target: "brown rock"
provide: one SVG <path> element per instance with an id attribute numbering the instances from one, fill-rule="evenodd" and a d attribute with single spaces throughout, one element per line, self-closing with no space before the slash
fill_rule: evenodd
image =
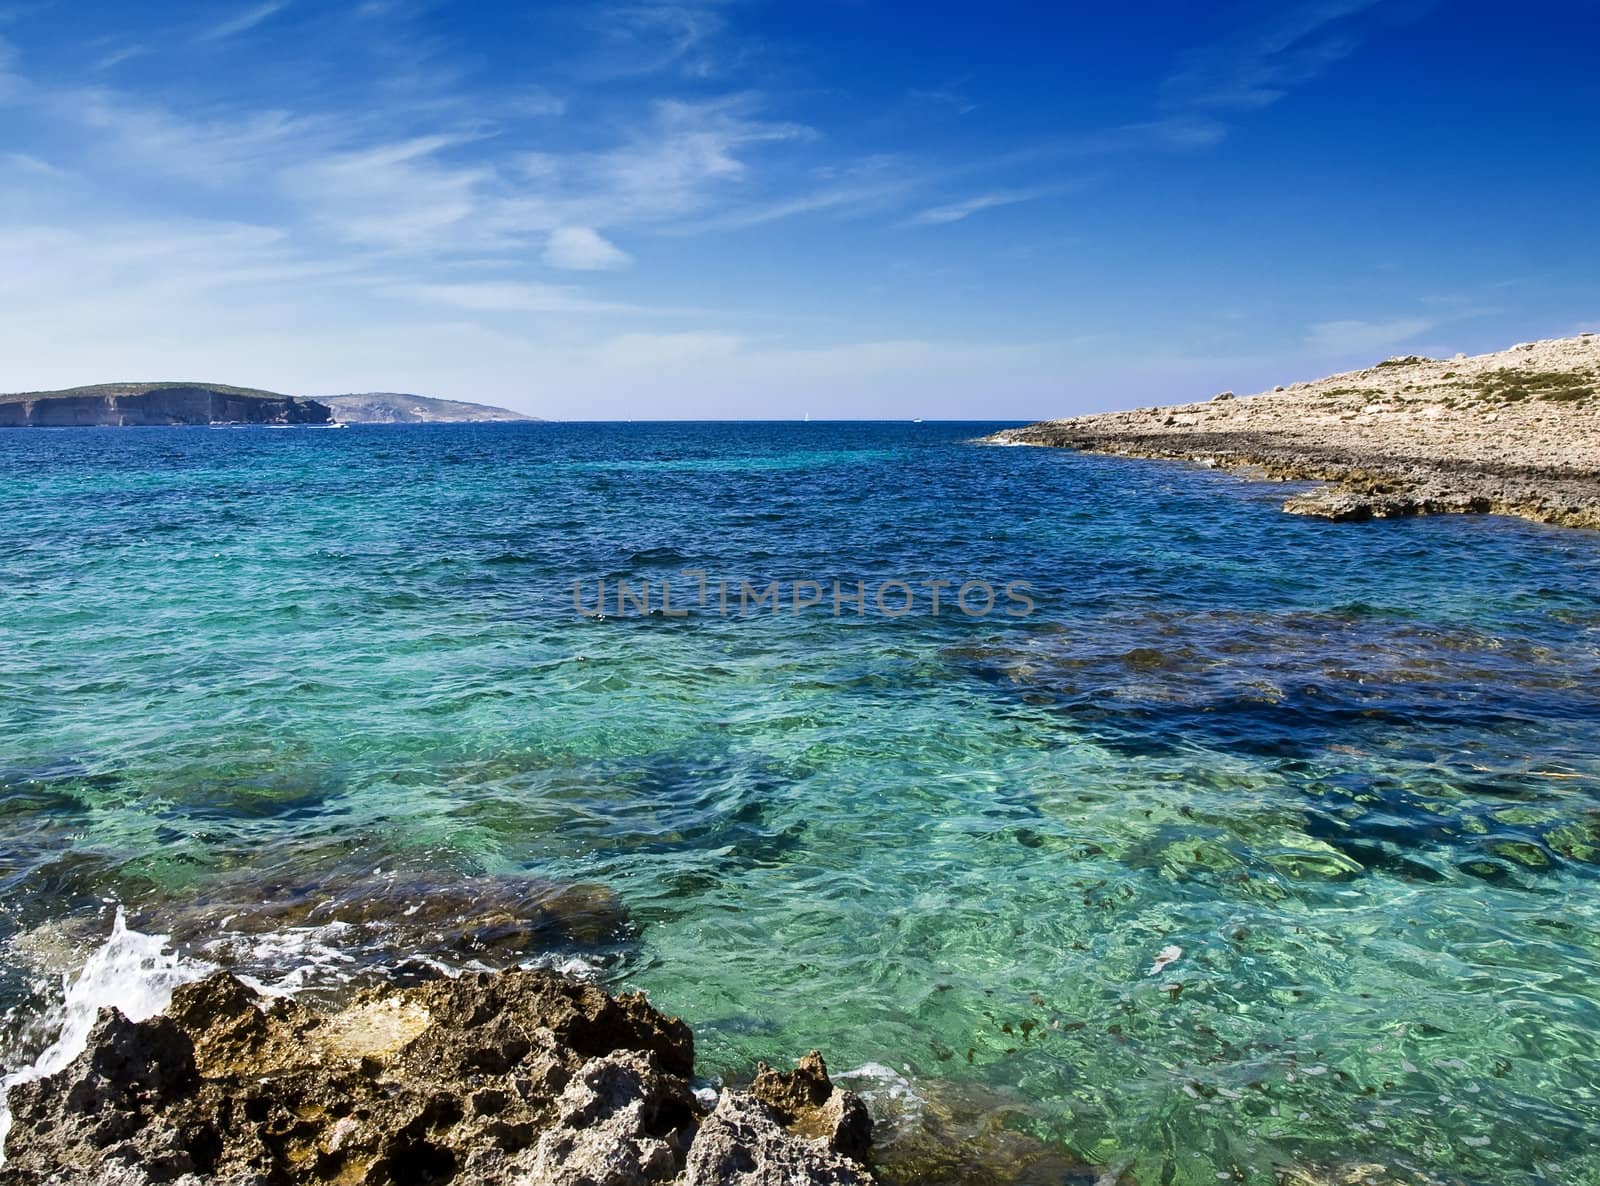
<path id="1" fill-rule="evenodd" d="M 813 1050 L 798 1062 L 795 1071 L 779 1072 L 761 1063 L 749 1093 L 773 1111 L 783 1125 L 799 1135 L 825 1140 L 830 1149 L 853 1158 L 862 1158 L 871 1144 L 872 1120 L 864 1104 L 854 1093 L 833 1086 L 820 1052 Z"/>
<path id="2" fill-rule="evenodd" d="M 807 1060 L 804 1078 L 767 1076 L 829 1139 L 791 1134 L 759 1100 L 706 1119 L 690 1090 L 694 1039 L 682 1021 L 659 1014 L 639 995 L 610 996 L 599 988 L 547 972 L 515 970 L 364 990 L 339 1012 L 321 1013 L 289 1000 L 268 1001 L 225 972 L 176 990 L 168 1013 L 138 1024 L 105 1009 L 83 1054 L 60 1073 L 11 1089 L 12 1125 L 0 1178 L 9 1186 L 146 1186 L 150 1184 L 256 1186 L 340 1183 L 403 1186 L 456 1182 L 478 1186 L 639 1186 L 678 1179 L 708 1130 L 712 1138 L 695 1162 L 697 1182 L 869 1182 L 868 1173 L 829 1146 L 831 1141 L 865 1152 L 859 1100 L 829 1084 L 819 1055 Z"/>

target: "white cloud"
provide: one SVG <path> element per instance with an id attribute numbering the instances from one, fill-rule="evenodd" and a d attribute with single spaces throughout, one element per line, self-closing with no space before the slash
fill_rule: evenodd
<path id="1" fill-rule="evenodd" d="M 1410 317 L 1377 322 L 1352 319 L 1323 322 L 1311 326 L 1305 340 L 1307 346 L 1315 355 L 1326 356 L 1376 352 L 1397 345 L 1426 332 L 1438 323 L 1433 320 Z"/>
<path id="2" fill-rule="evenodd" d="M 737 184 L 745 178 L 749 169 L 741 154 L 755 146 L 812 137 L 812 130 L 796 123 L 766 121 L 754 117 L 756 97 L 746 94 L 709 102 L 659 101 L 654 106 L 652 120 L 621 147 L 580 158 L 575 164 L 581 186 L 610 214 L 609 222 L 627 218 L 655 221 L 703 209 L 711 189 Z"/>
<path id="3" fill-rule="evenodd" d="M 149 52 L 143 45 L 128 45 L 105 54 L 94 64 L 93 69 L 98 72 L 107 71 L 127 61 L 143 56 Z"/>
<path id="4" fill-rule="evenodd" d="M 302 154 L 330 132 L 324 121 L 295 115 L 285 110 L 267 110 L 240 117 L 225 114 L 184 117 L 164 108 L 131 102 L 126 94 L 109 88 L 87 88 L 52 92 L 44 96 L 44 105 L 55 117 L 76 123 L 99 138 L 98 148 L 122 167 L 180 177 L 218 189 L 275 167 L 296 154 Z"/>
<path id="5" fill-rule="evenodd" d="M 198 41 L 215 41 L 234 37 L 257 27 L 288 7 L 288 0 L 271 0 L 265 3 L 241 12 L 202 32 L 197 37 Z"/>
<path id="6" fill-rule="evenodd" d="M 723 211 L 669 228 L 675 233 L 689 234 L 747 229 L 794 217 L 824 213 L 842 217 L 859 216 L 898 208 L 925 181 L 920 176 L 895 171 L 883 162 L 869 162 L 864 168 L 851 171 L 851 179 L 768 201 L 735 206 Z"/>
<path id="7" fill-rule="evenodd" d="M 1043 196 L 1047 191 L 1034 188 L 1034 190 L 993 192 L 925 210 L 913 216 L 908 222 L 913 225 L 940 225 L 960 221 L 984 210 L 1016 204 L 1033 200 Z"/>
<path id="8" fill-rule="evenodd" d="M 471 141 L 473 137 L 440 135 L 418 137 L 354 151 L 327 154 L 286 170 L 282 180 L 287 193 L 308 205 L 319 225 L 339 237 L 357 243 L 429 253 L 455 244 L 464 234 L 474 230 L 474 219 L 483 209 L 482 191 L 496 176 L 488 165 L 451 165 L 441 160 L 441 154 Z"/>
<path id="9" fill-rule="evenodd" d="M 625 267 L 632 263 L 632 257 L 589 227 L 569 226 L 556 228 L 547 239 L 542 258 L 549 266 L 570 270 L 604 270 Z"/>

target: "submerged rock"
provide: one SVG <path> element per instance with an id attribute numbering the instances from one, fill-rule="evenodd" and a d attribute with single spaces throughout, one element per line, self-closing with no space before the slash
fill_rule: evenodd
<path id="1" fill-rule="evenodd" d="M 229 875 L 183 901 L 148 894 L 125 908 L 133 930 L 159 935 L 182 957 L 227 970 L 270 991 L 328 1003 L 346 1000 L 353 989 L 370 985 L 420 982 L 463 971 L 491 971 L 527 964 L 583 973 L 628 958 L 638 934 L 621 899 L 605 886 L 512 875 L 453 876 L 404 870 L 380 873 L 319 869 L 297 879 L 269 879 L 247 870 Z M 122 907 L 97 903 L 94 910 L 42 922 L 5 941 L 5 957 L 50 980 L 73 974 L 103 941 L 109 913 Z"/>
<path id="2" fill-rule="evenodd" d="M 506 965 L 554 948 L 599 946 L 628 935 L 627 910 L 612 891 L 600 885 L 560 883 L 529 876 L 436 877 L 393 875 L 326 877 L 295 883 L 247 882 L 237 886 L 225 884 L 186 904 L 162 903 L 147 914 L 134 912 L 133 925 L 166 932 L 177 947 L 226 964 L 246 961 L 257 937 L 280 938 L 299 929 L 330 928 L 338 932 L 341 950 L 392 960 L 417 951 L 438 959 L 472 958 Z"/>
<path id="3" fill-rule="evenodd" d="M 880 1181 L 896 1186 L 1135 1186 L 1137 1179 L 1127 1170 L 1083 1160 L 1065 1146 L 1042 1139 L 1029 1130 L 1032 1122 L 1045 1118 L 1042 1109 L 1014 1089 L 948 1079 L 919 1079 L 914 1085 L 881 1065 L 871 1064 L 844 1075 L 868 1097 L 879 1124 L 874 1134 L 874 1167 Z"/>
<path id="4" fill-rule="evenodd" d="M 690 1090 L 694 1039 L 684 1023 L 655 1011 L 640 994 L 618 996 L 551 972 L 516 970 L 365 990 L 338 1012 L 320 1012 L 287 998 L 264 998 L 225 971 L 176 989 L 167 1013 L 138 1023 L 103 1009 L 82 1054 L 58 1073 L 11 1088 L 13 1122 L 0 1181 L 17 1186 L 65 1186 L 69 1183 L 273 1186 L 318 1183 L 633 1186 L 680 1179 L 688 1183 L 868 1183 L 873 1179 L 862 1163 L 871 1131 L 860 1099 L 831 1085 L 819 1055 L 813 1054 L 790 1077 L 764 1070 L 760 1088 L 777 1106 L 749 1093 L 726 1092 L 709 1116 Z"/>

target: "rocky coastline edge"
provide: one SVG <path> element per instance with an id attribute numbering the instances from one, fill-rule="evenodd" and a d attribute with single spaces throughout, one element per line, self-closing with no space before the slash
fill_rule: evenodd
<path id="1" fill-rule="evenodd" d="M 1447 513 L 1499 513 L 1566 527 L 1600 529 L 1600 335 L 1586 334 L 1571 338 L 1525 343 L 1492 354 L 1448 359 L 1393 357 L 1372 367 L 1241 398 L 1224 391 L 1203 402 L 1038 422 L 983 438 L 988 443 L 1050 446 L 1135 458 L 1192 462 L 1240 471 L 1265 480 L 1325 484 L 1289 497 L 1285 511 L 1339 521 Z"/>
<path id="2" fill-rule="evenodd" d="M 722 1089 L 713 1102 L 693 1090 L 694 1043 L 688 1026 L 653 1009 L 641 994 L 611 995 L 592 984 L 550 971 L 515 969 L 365 989 L 339 1010 L 320 1011 L 287 997 L 263 997 L 227 971 L 176 988 L 166 1012 L 135 1023 L 114 1009 L 102 1009 L 81 1055 L 55 1074 L 10 1088 L 12 1119 L 0 1181 L 10 1186 L 155 1186 L 296 1186 L 319 1183 L 629 1186 L 674 1182 L 687 1186 L 826 1183 L 847 1186 L 870 1183 L 871 1118 L 859 1097 L 832 1084 L 821 1055 L 813 1051 L 788 1072 L 761 1066 L 748 1090 Z"/>

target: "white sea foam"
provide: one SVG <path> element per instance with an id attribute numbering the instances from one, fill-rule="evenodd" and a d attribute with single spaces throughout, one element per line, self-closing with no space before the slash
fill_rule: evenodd
<path id="1" fill-rule="evenodd" d="M 893 1132 L 903 1132 L 915 1128 L 921 1119 L 926 1101 L 916 1090 L 907 1076 L 881 1063 L 869 1062 L 851 1070 L 833 1073 L 831 1078 L 859 1095 L 867 1104 L 875 1120 Z"/>
<path id="2" fill-rule="evenodd" d="M 338 921 L 315 927 L 289 927 L 259 935 L 225 930 L 197 950 L 216 962 L 171 951 L 166 937 L 130 930 L 119 906 L 108 939 L 85 959 L 75 979 L 64 978 L 62 1001 L 27 1027 L 51 1041 L 32 1062 L 0 1075 L 0 1165 L 4 1165 L 4 1141 L 12 1120 L 5 1096 L 12 1086 L 50 1076 L 69 1065 L 83 1050 L 101 1008 L 113 1006 L 134 1022 L 144 1020 L 166 1009 L 174 989 L 224 966 L 255 990 L 267 996 L 292 996 L 308 990 L 324 990 L 352 983 L 363 971 L 360 947 L 351 948 L 353 926 Z M 592 981 L 601 978 L 602 966 L 577 956 L 551 953 L 526 961 L 522 966 L 547 968 Z M 453 965 L 419 955 L 411 957 L 447 976 L 493 969 L 475 960 Z"/>
<path id="3" fill-rule="evenodd" d="M 586 981 L 595 982 L 600 980 L 605 969 L 601 963 L 576 955 L 553 953 L 547 953 L 522 962 L 519 966 L 525 969 L 532 969 L 552 971 Z"/>
<path id="4" fill-rule="evenodd" d="M 288 927 L 262 934 L 248 934 L 226 931 L 199 948 L 221 965 L 230 967 L 240 980 L 266 996 L 292 996 L 308 988 L 338 987 L 351 981 L 359 971 L 358 960 L 342 943 L 352 929 L 350 924 L 338 921 L 315 927 Z"/>
<path id="5" fill-rule="evenodd" d="M 13 1119 L 5 1100 L 11 1087 L 45 1077 L 66 1068 L 85 1048 L 88 1036 L 101 1008 L 114 1006 L 132 1021 L 142 1021 L 166 1009 L 175 987 L 203 976 L 210 969 L 204 964 L 181 957 L 168 949 L 165 937 L 130 930 L 119 907 L 108 939 L 89 956 L 76 978 L 65 986 L 64 999 L 43 1024 L 57 1035 L 33 1062 L 0 1076 L 0 1165 L 4 1165 L 4 1143 Z"/>

